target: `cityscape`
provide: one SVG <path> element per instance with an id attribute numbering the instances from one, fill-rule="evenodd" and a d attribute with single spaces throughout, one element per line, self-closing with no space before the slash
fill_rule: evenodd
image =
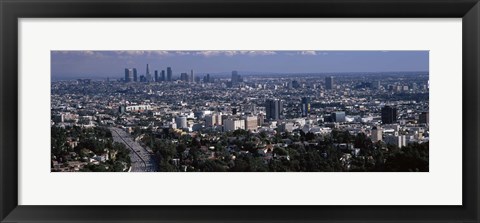
<path id="1" fill-rule="evenodd" d="M 429 172 L 429 88 L 428 51 L 52 51 L 51 104 L 51 171 L 56 172 Z"/>

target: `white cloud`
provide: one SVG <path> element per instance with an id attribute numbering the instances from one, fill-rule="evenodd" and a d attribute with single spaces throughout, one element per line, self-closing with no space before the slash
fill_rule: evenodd
<path id="1" fill-rule="evenodd" d="M 216 50 L 208 51 L 210 50 L 200 51 L 173 51 L 151 50 L 118 50 L 116 51 L 52 51 L 52 53 L 57 54 L 66 54 L 84 56 L 101 58 L 110 57 L 114 57 L 122 59 L 131 59 L 138 56 L 148 56 L 146 57 L 154 56 L 158 57 L 159 56 L 189 55 L 197 55 L 206 57 L 219 56 L 231 56 L 242 55 L 255 56 L 274 55 L 278 53 L 274 51 L 269 51 L 253 50 L 249 51 L 243 50 Z"/>
<path id="2" fill-rule="evenodd" d="M 252 54 L 257 55 L 273 55 L 278 54 L 274 51 L 253 51 L 254 53 Z"/>
<path id="3" fill-rule="evenodd" d="M 84 57 L 99 59 L 107 57 L 108 56 L 104 53 L 107 51 L 97 51 L 79 50 L 64 50 L 60 51 L 52 51 L 52 54 L 70 55 Z"/>
<path id="4" fill-rule="evenodd" d="M 175 51 L 174 53 L 177 55 L 190 55 L 194 53 L 190 51 L 189 51 Z"/>
<path id="5" fill-rule="evenodd" d="M 304 55 L 317 55 L 317 52 L 315 51 L 300 51 L 299 54 Z"/>
<path id="6" fill-rule="evenodd" d="M 122 55 L 132 55 L 136 56 L 138 55 L 142 55 L 146 54 L 146 51 L 136 50 L 129 50 L 127 51 L 113 51 L 117 54 Z"/>
<path id="7" fill-rule="evenodd" d="M 226 56 L 245 55 L 253 56 L 262 55 L 274 55 L 277 53 L 274 51 L 251 51 L 241 50 L 235 51 L 227 50 L 221 51 L 223 50 L 220 50 L 216 51 L 198 51 L 194 54 L 207 57 L 216 56 Z"/>
<path id="8" fill-rule="evenodd" d="M 53 54 L 61 54 L 80 55 L 84 55 L 89 56 L 96 55 L 96 51 L 77 50 L 63 50 L 59 51 L 52 51 Z"/>
<path id="9" fill-rule="evenodd" d="M 221 51 L 199 51 L 194 54 L 204 56 L 206 57 L 217 56 L 221 54 Z"/>

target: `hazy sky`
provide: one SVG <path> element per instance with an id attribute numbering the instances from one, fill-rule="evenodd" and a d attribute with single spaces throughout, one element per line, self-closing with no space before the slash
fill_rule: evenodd
<path id="1" fill-rule="evenodd" d="M 188 72 L 192 69 L 197 73 L 213 73 L 230 72 L 234 70 L 249 72 L 307 73 L 363 72 L 402 71 L 429 71 L 429 51 L 423 51 L 51 51 L 51 70 L 53 78 L 84 78 L 100 77 L 123 78 L 125 68 L 137 68 L 139 75 L 145 74 L 147 62 L 149 64 L 151 73 L 155 70 L 161 70 L 171 66 L 175 77 L 181 72 Z"/>

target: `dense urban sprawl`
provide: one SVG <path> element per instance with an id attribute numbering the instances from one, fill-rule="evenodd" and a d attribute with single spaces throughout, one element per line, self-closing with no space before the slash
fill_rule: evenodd
<path id="1" fill-rule="evenodd" d="M 122 76 L 117 79 L 93 80 L 87 79 L 51 81 L 51 128 L 52 136 L 51 171 L 130 171 L 134 172 L 193 171 L 219 172 L 224 171 L 296 171 L 301 172 L 324 171 L 428 171 L 429 139 L 429 93 L 428 72 L 341 73 L 329 74 L 253 74 L 234 71 L 230 74 L 196 74 L 193 70 L 175 75 L 170 67 L 165 70 L 150 72 L 148 65 L 145 74 L 139 76 L 136 68 L 127 68 Z"/>

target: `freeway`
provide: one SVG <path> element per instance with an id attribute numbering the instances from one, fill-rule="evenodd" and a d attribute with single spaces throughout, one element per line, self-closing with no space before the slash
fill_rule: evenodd
<path id="1" fill-rule="evenodd" d="M 112 133 L 112 135 L 114 142 L 118 142 L 123 144 L 131 150 L 130 156 L 131 160 L 131 172 L 157 172 L 157 164 L 152 154 L 143 147 L 137 142 L 136 143 L 128 133 L 121 129 L 116 127 L 109 128 Z"/>

